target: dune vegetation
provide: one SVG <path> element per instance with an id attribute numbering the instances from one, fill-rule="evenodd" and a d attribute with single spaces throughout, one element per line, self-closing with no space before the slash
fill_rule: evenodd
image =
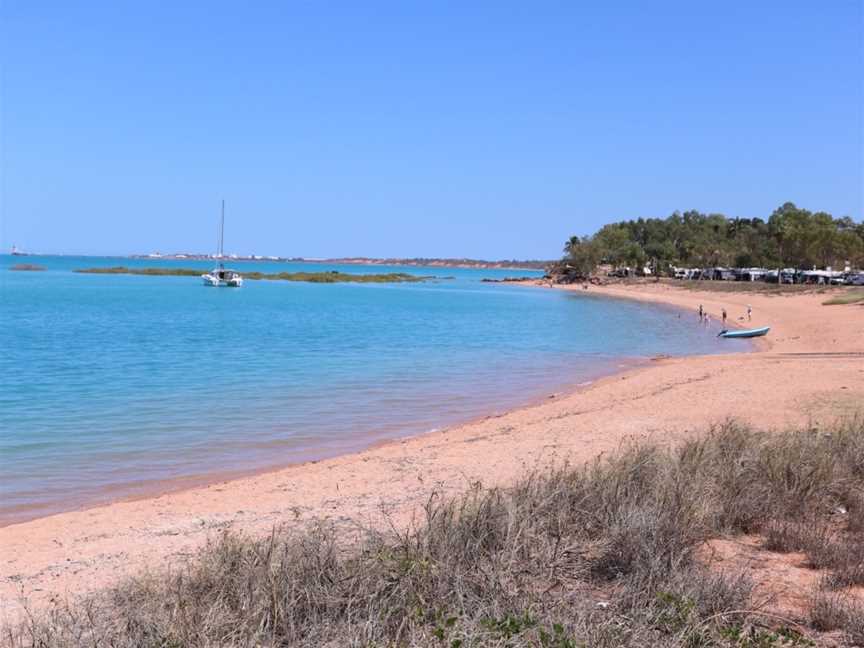
<path id="1" fill-rule="evenodd" d="M 435 278 L 402 273 L 363 274 L 343 273 L 338 271 L 316 272 L 295 272 L 265 273 L 254 271 L 242 272 L 244 279 L 252 280 L 273 280 L 318 283 L 385 283 L 418 282 L 427 281 Z M 73 272 L 88 274 L 122 274 L 156 276 L 199 276 L 206 271 L 197 269 L 165 267 L 157 268 L 140 268 L 120 266 L 77 269 Z"/>
<path id="2" fill-rule="evenodd" d="M 864 585 L 864 417 L 829 426 L 768 434 L 729 422 L 675 448 L 656 445 L 628 445 L 612 455 L 583 466 L 561 465 L 530 474 L 506 490 L 476 485 L 454 500 L 431 496 L 419 521 L 408 529 L 364 530 L 322 521 L 305 528 L 279 528 L 263 539 L 224 533 L 187 562 L 162 571 L 152 571 L 87 599 L 64 603 L 3 632 L 11 646 L 436 646 L 449 647 L 703 646 L 760 648 L 822 645 L 823 639 L 864 644 L 864 608 L 852 591 Z M 824 576 L 810 593 L 808 609 L 793 617 L 759 594 L 744 565 L 733 571 L 718 569 L 704 549 L 712 538 L 754 536 L 767 552 L 803 552 L 807 565 Z"/>
<path id="3" fill-rule="evenodd" d="M 836 286 L 812 284 L 786 284 L 770 283 L 759 281 L 717 281 L 674 279 L 663 277 L 630 277 L 626 278 L 614 278 L 604 279 L 604 283 L 632 285 L 637 284 L 663 284 L 679 289 L 709 293 L 777 295 L 822 294 L 842 294 L 849 288 L 842 286 Z"/>
<path id="4" fill-rule="evenodd" d="M 864 302 L 864 288 L 852 288 L 837 292 L 833 297 L 822 303 L 825 305 L 841 305 L 861 303 Z"/>

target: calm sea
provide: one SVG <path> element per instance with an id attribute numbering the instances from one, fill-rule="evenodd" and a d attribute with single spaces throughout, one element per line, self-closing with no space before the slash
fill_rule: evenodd
<path id="1" fill-rule="evenodd" d="M 108 258 L 0 256 L 0 509 L 0 524 L 144 492 L 165 484 L 243 472 L 357 450 L 379 440 L 419 433 L 523 404 L 657 354 L 713 353 L 747 349 L 746 343 L 716 339 L 716 329 L 701 328 L 694 314 L 660 307 L 562 292 L 480 282 L 485 277 L 537 274 L 524 271 L 406 268 L 285 263 L 239 263 L 239 270 L 376 272 L 399 271 L 443 277 L 426 284 L 319 284 L 249 281 L 240 289 L 207 289 L 198 278 L 74 274 L 73 268 L 117 265 L 211 267 L 205 262 L 161 262 Z M 8 267 L 21 261 L 45 266 L 45 272 L 11 272 Z"/>

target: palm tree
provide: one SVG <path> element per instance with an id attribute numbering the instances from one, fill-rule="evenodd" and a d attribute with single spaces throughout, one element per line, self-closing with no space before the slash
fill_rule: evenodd
<path id="1" fill-rule="evenodd" d="M 573 253 L 579 246 L 582 242 L 579 236 L 574 235 L 569 238 L 564 247 L 564 252 L 569 255 Z"/>

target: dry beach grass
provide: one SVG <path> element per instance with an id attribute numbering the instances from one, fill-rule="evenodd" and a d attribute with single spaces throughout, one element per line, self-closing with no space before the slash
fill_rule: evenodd
<path id="1" fill-rule="evenodd" d="M 838 305 L 855 304 L 864 302 L 864 288 L 848 288 L 836 294 L 829 299 L 822 303 L 825 305 Z"/>

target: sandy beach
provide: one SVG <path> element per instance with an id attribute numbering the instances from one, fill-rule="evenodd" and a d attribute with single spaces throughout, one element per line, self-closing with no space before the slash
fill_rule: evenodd
<path id="1" fill-rule="evenodd" d="M 567 394 L 551 394 L 545 402 L 441 431 L 373 447 L 364 452 L 159 496 L 74 511 L 0 528 L 0 622 L 18 619 L 25 602 L 38 609 L 52 601 L 87 593 L 144 569 L 176 564 L 224 529 L 263 534 L 275 525 L 301 525 L 315 518 L 332 518 L 349 530 L 388 522 L 403 526 L 432 492 L 455 493 L 478 481 L 486 485 L 507 484 L 525 471 L 561 461 L 582 462 L 614 449 L 627 440 L 649 438 L 672 443 L 731 417 L 770 429 L 850 415 L 864 402 L 864 305 L 822 306 L 828 295 L 815 292 L 781 295 L 689 291 L 662 283 L 590 287 L 589 293 L 661 303 L 677 307 L 698 326 L 697 308 L 700 303 L 715 320 L 725 307 L 732 323 L 745 325 L 747 304 L 753 306 L 752 326 L 771 325 L 771 332 L 752 353 L 663 359 L 594 382 Z M 583 293 L 581 287 L 556 288 Z"/>

